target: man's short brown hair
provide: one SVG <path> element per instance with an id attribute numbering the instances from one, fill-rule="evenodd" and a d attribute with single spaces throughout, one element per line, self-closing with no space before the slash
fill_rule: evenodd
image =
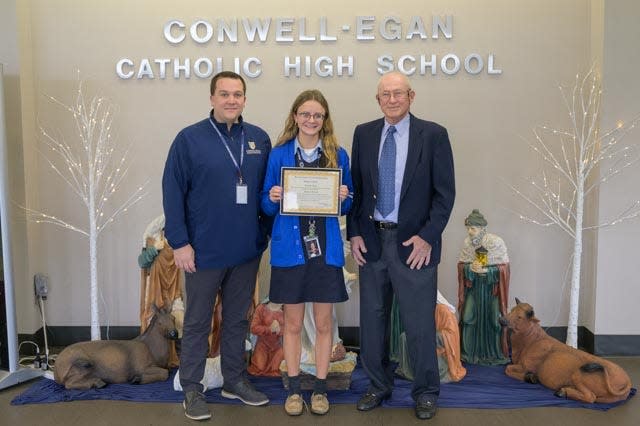
<path id="1" fill-rule="evenodd" d="M 244 95 L 246 96 L 246 83 L 244 79 L 238 74 L 234 72 L 228 71 L 223 71 L 216 74 L 212 79 L 210 85 L 210 95 L 214 95 L 216 87 L 217 81 L 222 78 L 227 78 L 239 80 L 242 82 Z"/>

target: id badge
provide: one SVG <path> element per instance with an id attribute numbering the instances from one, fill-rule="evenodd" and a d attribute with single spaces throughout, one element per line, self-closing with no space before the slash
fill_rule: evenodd
<path id="1" fill-rule="evenodd" d="M 240 184 L 240 183 L 236 185 L 236 203 L 239 204 L 247 204 L 248 202 L 248 188 L 246 184 Z"/>
<path id="2" fill-rule="evenodd" d="M 309 259 L 321 256 L 322 253 L 318 237 L 316 236 L 310 237 L 312 236 L 305 236 L 304 241 L 306 252 Z"/>

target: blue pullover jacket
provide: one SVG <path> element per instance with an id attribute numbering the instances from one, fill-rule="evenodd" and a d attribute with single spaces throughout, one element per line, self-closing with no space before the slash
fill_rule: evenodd
<path id="1" fill-rule="evenodd" d="M 162 184 L 165 219 L 165 235 L 171 247 L 177 249 L 190 243 L 195 252 L 196 268 L 206 269 L 231 267 L 247 262 L 262 254 L 267 245 L 270 219 L 262 216 L 260 210 L 260 195 L 271 145 L 268 135 L 258 127 L 242 121 L 232 125 L 229 132 L 225 123 L 216 123 L 211 112 L 211 117 L 187 127 L 178 133 L 170 149 L 165 166 Z M 213 121 L 226 140 L 238 164 L 240 164 L 240 143 L 244 139 L 244 156 L 241 169 L 243 180 L 248 190 L 247 204 L 236 204 L 236 187 L 239 181 L 236 167 L 218 134 L 212 126 Z"/>

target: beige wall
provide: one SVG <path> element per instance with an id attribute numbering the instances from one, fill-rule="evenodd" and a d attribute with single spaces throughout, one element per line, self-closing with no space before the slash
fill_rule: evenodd
<path id="1" fill-rule="evenodd" d="M 462 219 L 474 208 L 479 208 L 489 219 L 489 230 L 505 238 L 512 264 L 511 295 L 530 301 L 545 325 L 567 325 L 568 286 L 563 283 L 572 243 L 560 232 L 523 223 L 513 211 L 526 211 L 526 204 L 511 193 L 504 181 L 524 185 L 527 177 L 537 173 L 538 163 L 521 137 L 529 138 L 534 125 L 547 124 L 563 127 L 568 123 L 556 85 L 571 83 L 576 73 L 589 69 L 600 37 L 594 37 L 594 23 L 602 20 L 602 11 L 586 0 L 486 1 L 456 0 L 406 1 L 390 6 L 377 6 L 368 1 L 325 1 L 319 9 L 308 3 L 237 1 L 228 4 L 207 2 L 39 1 L 20 4 L 18 15 L 19 64 L 13 64 L 23 92 L 13 100 L 16 110 L 22 111 L 22 133 L 23 161 L 12 166 L 12 175 L 24 180 L 24 196 L 30 207 L 82 220 L 81 205 L 36 154 L 36 122 L 68 129 L 68 116 L 45 99 L 46 94 L 72 101 L 78 68 L 92 89 L 98 88 L 120 107 L 115 124 L 121 145 L 132 144 L 131 159 L 133 166 L 126 185 L 130 188 L 149 178 L 149 195 L 119 220 L 101 240 L 99 272 L 102 297 L 102 324 L 133 325 L 138 321 L 138 272 L 136 261 L 142 233 L 149 221 L 161 212 L 160 177 L 168 148 L 177 130 L 206 116 L 208 109 L 208 81 L 192 79 L 121 80 L 114 74 L 115 63 L 121 58 L 225 57 L 259 57 L 264 63 L 261 77 L 248 80 L 248 100 L 244 118 L 265 128 L 275 139 L 293 98 L 303 89 L 317 86 L 328 97 L 340 142 L 349 149 L 354 124 L 380 116 L 374 98 L 377 75 L 375 61 L 378 55 L 458 54 L 461 58 L 474 51 L 485 56 L 492 52 L 503 75 L 470 74 L 411 76 L 417 95 L 412 111 L 417 115 L 448 127 L 454 151 L 458 194 L 450 224 L 445 233 L 443 259 L 439 271 L 441 292 L 455 304 L 457 254 L 465 235 Z M 89 325 L 87 243 L 80 235 L 49 226 L 23 225 L 14 237 L 20 240 L 19 249 L 28 254 L 28 262 L 16 266 L 22 292 L 18 302 L 20 332 L 37 330 L 32 307 L 31 278 L 38 271 L 50 275 L 51 293 L 46 310 L 52 325 Z M 338 43 L 276 44 L 272 37 L 265 43 L 240 41 L 236 46 L 211 42 L 201 47 L 190 41 L 172 47 L 162 36 L 163 25 L 173 17 L 189 24 L 199 19 L 306 16 L 310 32 L 318 32 L 318 18 L 327 16 L 331 34 L 339 37 Z M 354 41 L 353 30 L 347 35 L 337 29 L 344 23 L 355 25 L 355 16 L 397 16 L 406 23 L 411 16 L 422 16 L 429 30 L 431 15 L 454 15 L 453 39 L 386 41 L 379 37 L 373 42 Z M 286 56 L 355 56 L 355 77 L 283 78 L 280 61 Z M 595 308 L 594 284 L 589 286 L 586 319 L 600 331 L 632 333 L 619 318 L 601 329 L 598 320 L 609 307 Z M 357 287 L 354 299 L 340 309 L 344 325 L 357 325 Z M 600 238 L 599 253 L 605 249 L 614 257 L 630 250 L 615 242 L 603 246 Z M 613 273 L 633 273 L 630 262 L 619 266 Z M 626 226 L 637 231 L 637 222 Z"/>
<path id="2" fill-rule="evenodd" d="M 636 243 L 640 237 L 640 224 L 638 220 L 633 220 L 615 227 L 599 230 L 598 238 L 597 282 L 595 304 L 595 334 L 628 335 L 640 335 L 640 327 L 636 321 L 630 321 L 629 313 L 637 310 L 636 301 L 640 300 L 640 283 L 636 268 L 639 251 Z M 602 129 L 612 129 L 619 120 L 627 122 L 640 116 L 640 87 L 637 70 L 640 66 L 640 50 L 637 45 L 640 38 L 640 29 L 637 24 L 640 13 L 640 4 L 633 0 L 605 1 L 603 86 L 606 95 L 603 100 Z M 640 167 L 636 164 L 623 172 L 622 176 L 601 188 L 599 214 L 602 219 L 609 218 L 619 213 L 622 208 L 640 199 L 640 191 L 637 186 L 640 181 Z M 627 141 L 635 141 L 636 150 L 640 139 L 640 131 L 636 130 L 627 135 Z"/>

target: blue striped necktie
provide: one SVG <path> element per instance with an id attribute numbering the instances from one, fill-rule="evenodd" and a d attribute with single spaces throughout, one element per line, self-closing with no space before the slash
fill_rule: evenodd
<path id="1" fill-rule="evenodd" d="M 394 134 L 396 128 L 392 125 L 388 129 L 383 145 L 379 162 L 379 178 L 378 187 L 377 208 L 384 218 L 394 210 L 395 186 L 396 145 Z"/>

